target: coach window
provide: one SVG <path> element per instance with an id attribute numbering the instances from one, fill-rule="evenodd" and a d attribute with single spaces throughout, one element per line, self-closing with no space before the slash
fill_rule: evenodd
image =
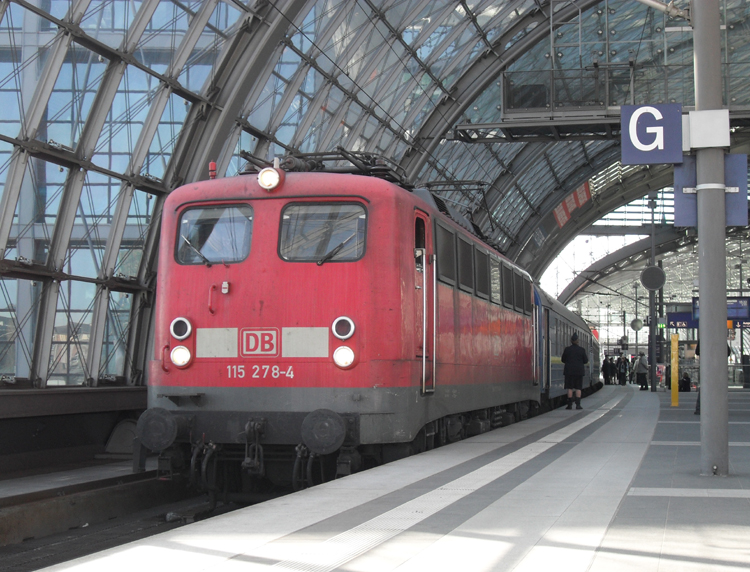
<path id="1" fill-rule="evenodd" d="M 357 204 L 315 203 L 290 204 L 282 211 L 279 249 L 279 254 L 283 260 L 295 262 L 316 262 L 320 265 L 327 262 L 348 262 L 358 260 L 363 256 L 365 248 L 366 220 L 367 216 L 364 206 Z"/>
<path id="2" fill-rule="evenodd" d="M 554 325 L 555 323 L 553 335 L 550 336 L 554 344 L 554 348 L 551 355 L 560 355 L 559 350 L 559 323 L 557 319 L 558 318 L 554 318 Z"/>
<path id="3" fill-rule="evenodd" d="M 490 277 L 491 299 L 493 303 L 502 304 L 501 273 L 501 263 L 494 258 L 490 258 Z"/>
<path id="4" fill-rule="evenodd" d="M 490 294 L 489 275 L 489 258 L 488 254 L 477 249 L 474 249 L 474 255 L 475 281 L 476 293 L 480 298 L 488 299 Z"/>
<path id="5" fill-rule="evenodd" d="M 502 270 L 502 279 L 503 301 L 503 305 L 508 308 L 513 308 L 513 269 L 503 263 Z"/>
<path id="6" fill-rule="evenodd" d="M 559 324 L 556 317 L 550 322 L 554 322 L 554 331 L 550 333 L 550 338 L 552 342 L 554 347 L 552 349 L 551 355 L 559 355 L 558 351 L 559 335 Z"/>
<path id="7" fill-rule="evenodd" d="M 253 209 L 248 205 L 224 205 L 218 206 L 193 208 L 186 210 L 181 214 L 176 247 L 176 259 L 179 264 L 188 265 L 210 265 L 216 263 L 234 263 L 242 261 L 249 255 L 253 228 Z"/>
<path id="8" fill-rule="evenodd" d="M 439 279 L 447 284 L 455 285 L 456 279 L 455 233 L 437 224 L 436 229 L 437 259 L 437 270 Z"/>
<path id="9" fill-rule="evenodd" d="M 458 236 L 458 267 L 459 287 L 463 290 L 473 293 L 474 289 L 473 251 L 473 246 L 474 245 Z"/>

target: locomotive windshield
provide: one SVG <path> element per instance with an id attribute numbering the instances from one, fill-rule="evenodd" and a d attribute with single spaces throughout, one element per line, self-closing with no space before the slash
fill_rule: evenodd
<path id="1" fill-rule="evenodd" d="M 240 262 L 249 255 L 253 225 L 253 209 L 247 205 L 223 205 L 219 206 L 194 208 L 182 213 L 177 239 L 176 258 L 178 263 L 188 265 Z"/>
<path id="2" fill-rule="evenodd" d="M 282 214 L 279 251 L 282 258 L 286 261 L 315 262 L 319 265 L 329 261 L 353 261 L 361 258 L 364 252 L 364 246 L 366 226 L 366 212 L 362 205 L 356 204 L 307 203 L 287 205 Z"/>

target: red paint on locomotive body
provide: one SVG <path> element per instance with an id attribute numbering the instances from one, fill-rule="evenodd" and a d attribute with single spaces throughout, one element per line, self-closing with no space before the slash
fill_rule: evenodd
<path id="1" fill-rule="evenodd" d="M 206 387 L 335 387 L 358 388 L 419 386 L 421 376 L 417 316 L 422 316 L 415 297 L 414 214 L 416 208 L 433 218 L 441 216 L 413 194 L 380 179 L 350 175 L 288 173 L 282 187 L 271 192 L 261 189 L 253 175 L 190 184 L 173 192 L 164 205 L 157 286 L 156 359 L 150 363 L 150 386 Z M 456 385 L 529 381 L 532 377 L 532 319 L 438 282 L 438 385 Z M 365 254 L 355 261 L 289 262 L 279 257 L 279 232 L 282 210 L 289 204 L 356 204 L 366 212 Z M 248 256 L 243 261 L 183 264 L 176 261 L 182 215 L 191 208 L 247 205 L 252 208 L 252 235 Z M 338 340 L 331 331 L 332 322 L 341 315 L 353 319 L 356 331 L 347 341 Z M 184 341 L 173 339 L 168 325 L 179 316 L 191 322 L 194 332 Z M 354 350 L 355 362 L 345 370 L 332 363 L 332 352 L 343 344 Z M 175 345 L 187 346 L 193 358 L 185 368 L 177 368 L 168 358 Z M 298 343 L 297 353 L 284 351 L 288 343 Z M 209 351 L 202 350 L 201 344 L 209 344 Z M 453 225 L 463 235 L 469 234 Z"/>
<path id="2" fill-rule="evenodd" d="M 304 416 L 319 409 L 349 416 L 348 445 L 411 442 L 427 423 L 451 415 L 541 398 L 533 376 L 534 330 L 532 311 L 509 307 L 436 279 L 439 262 L 434 262 L 437 223 L 487 256 L 490 249 L 417 195 L 381 179 L 345 174 L 287 173 L 278 188 L 266 192 L 252 175 L 199 182 L 174 190 L 163 207 L 157 290 L 154 358 L 149 365 L 149 407 L 190 419 L 191 434 L 213 443 L 239 443 L 249 417 L 267 419 L 261 443 L 297 445 Z M 347 211 L 347 224 L 354 228 L 321 243 L 320 252 L 303 262 L 288 254 L 318 240 L 326 230 L 325 217 L 335 213 Z M 355 330 L 349 339 L 340 340 L 331 329 L 338 317 L 351 318 Z M 334 364 L 334 351 L 344 346 L 353 350 L 353 362 L 346 368 Z M 192 327 L 187 336 L 171 327 L 176 318 L 184 318 Z M 344 259 L 325 257 L 343 244 L 352 251 Z M 177 367 L 170 356 L 179 345 L 188 362 Z M 426 260 L 414 259 L 418 248 L 425 248 Z M 533 300 L 530 280 L 526 279 L 527 300 Z"/>

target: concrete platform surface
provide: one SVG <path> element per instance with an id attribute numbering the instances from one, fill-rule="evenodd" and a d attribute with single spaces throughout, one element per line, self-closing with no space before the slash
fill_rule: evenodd
<path id="1" fill-rule="evenodd" d="M 393 570 L 401 572 L 464 570 L 478 571 L 614 571 L 750 570 L 750 392 L 730 391 L 730 477 L 700 477 L 700 417 L 693 415 L 696 394 L 680 394 L 681 407 L 672 408 L 667 392 L 642 392 L 631 386 L 608 386 L 583 401 L 584 411 L 562 409 L 388 465 L 60 565 L 47 570 L 120 571 L 170 569 L 182 572 L 202 571 L 267 570 L 378 572 Z"/>
<path id="2" fill-rule="evenodd" d="M 132 476 L 133 460 L 126 461 L 117 461 L 78 468 L 62 470 L 28 476 L 0 480 L 0 499 L 42 492 L 70 486 L 86 484 L 104 480 Z M 149 472 L 156 469 L 157 461 L 156 457 L 149 457 L 146 467 Z"/>

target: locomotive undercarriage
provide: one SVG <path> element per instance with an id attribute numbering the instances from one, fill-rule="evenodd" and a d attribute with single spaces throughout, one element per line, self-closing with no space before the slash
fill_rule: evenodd
<path id="1" fill-rule="evenodd" d="M 185 478 L 195 488 L 207 492 L 212 502 L 256 502 L 294 490 L 302 489 L 426 451 L 529 418 L 563 405 L 564 398 L 549 399 L 544 396 L 539 402 L 530 400 L 440 417 L 423 425 L 411 441 L 400 443 L 362 444 L 360 440 L 358 414 L 340 415 L 318 409 L 321 414 L 330 413 L 341 420 L 344 434 L 340 439 L 330 439 L 332 430 L 326 416 L 316 439 L 299 439 L 306 432 L 303 428 L 305 415 L 294 414 L 295 422 L 291 424 L 289 414 L 260 413 L 246 419 L 245 428 L 230 441 L 226 422 L 222 425 L 214 424 L 203 415 L 199 424 L 189 410 L 174 414 L 161 410 L 171 419 L 176 418 L 175 441 L 161 452 L 159 458 L 159 478 Z"/>
<path id="2" fill-rule="evenodd" d="M 213 502 L 256 502 L 271 495 L 305 488 L 416 454 L 522 420 L 541 411 L 537 402 L 523 402 L 459 414 L 449 415 L 425 424 L 411 442 L 380 444 L 358 444 L 349 434 L 341 447 L 330 453 L 316 453 L 303 443 L 297 445 L 264 443 L 266 421 L 262 416 L 249 419 L 243 437 L 245 443 L 216 443 L 211 441 L 177 442 L 159 454 L 159 479 L 186 478 L 190 485 L 208 493 Z"/>

